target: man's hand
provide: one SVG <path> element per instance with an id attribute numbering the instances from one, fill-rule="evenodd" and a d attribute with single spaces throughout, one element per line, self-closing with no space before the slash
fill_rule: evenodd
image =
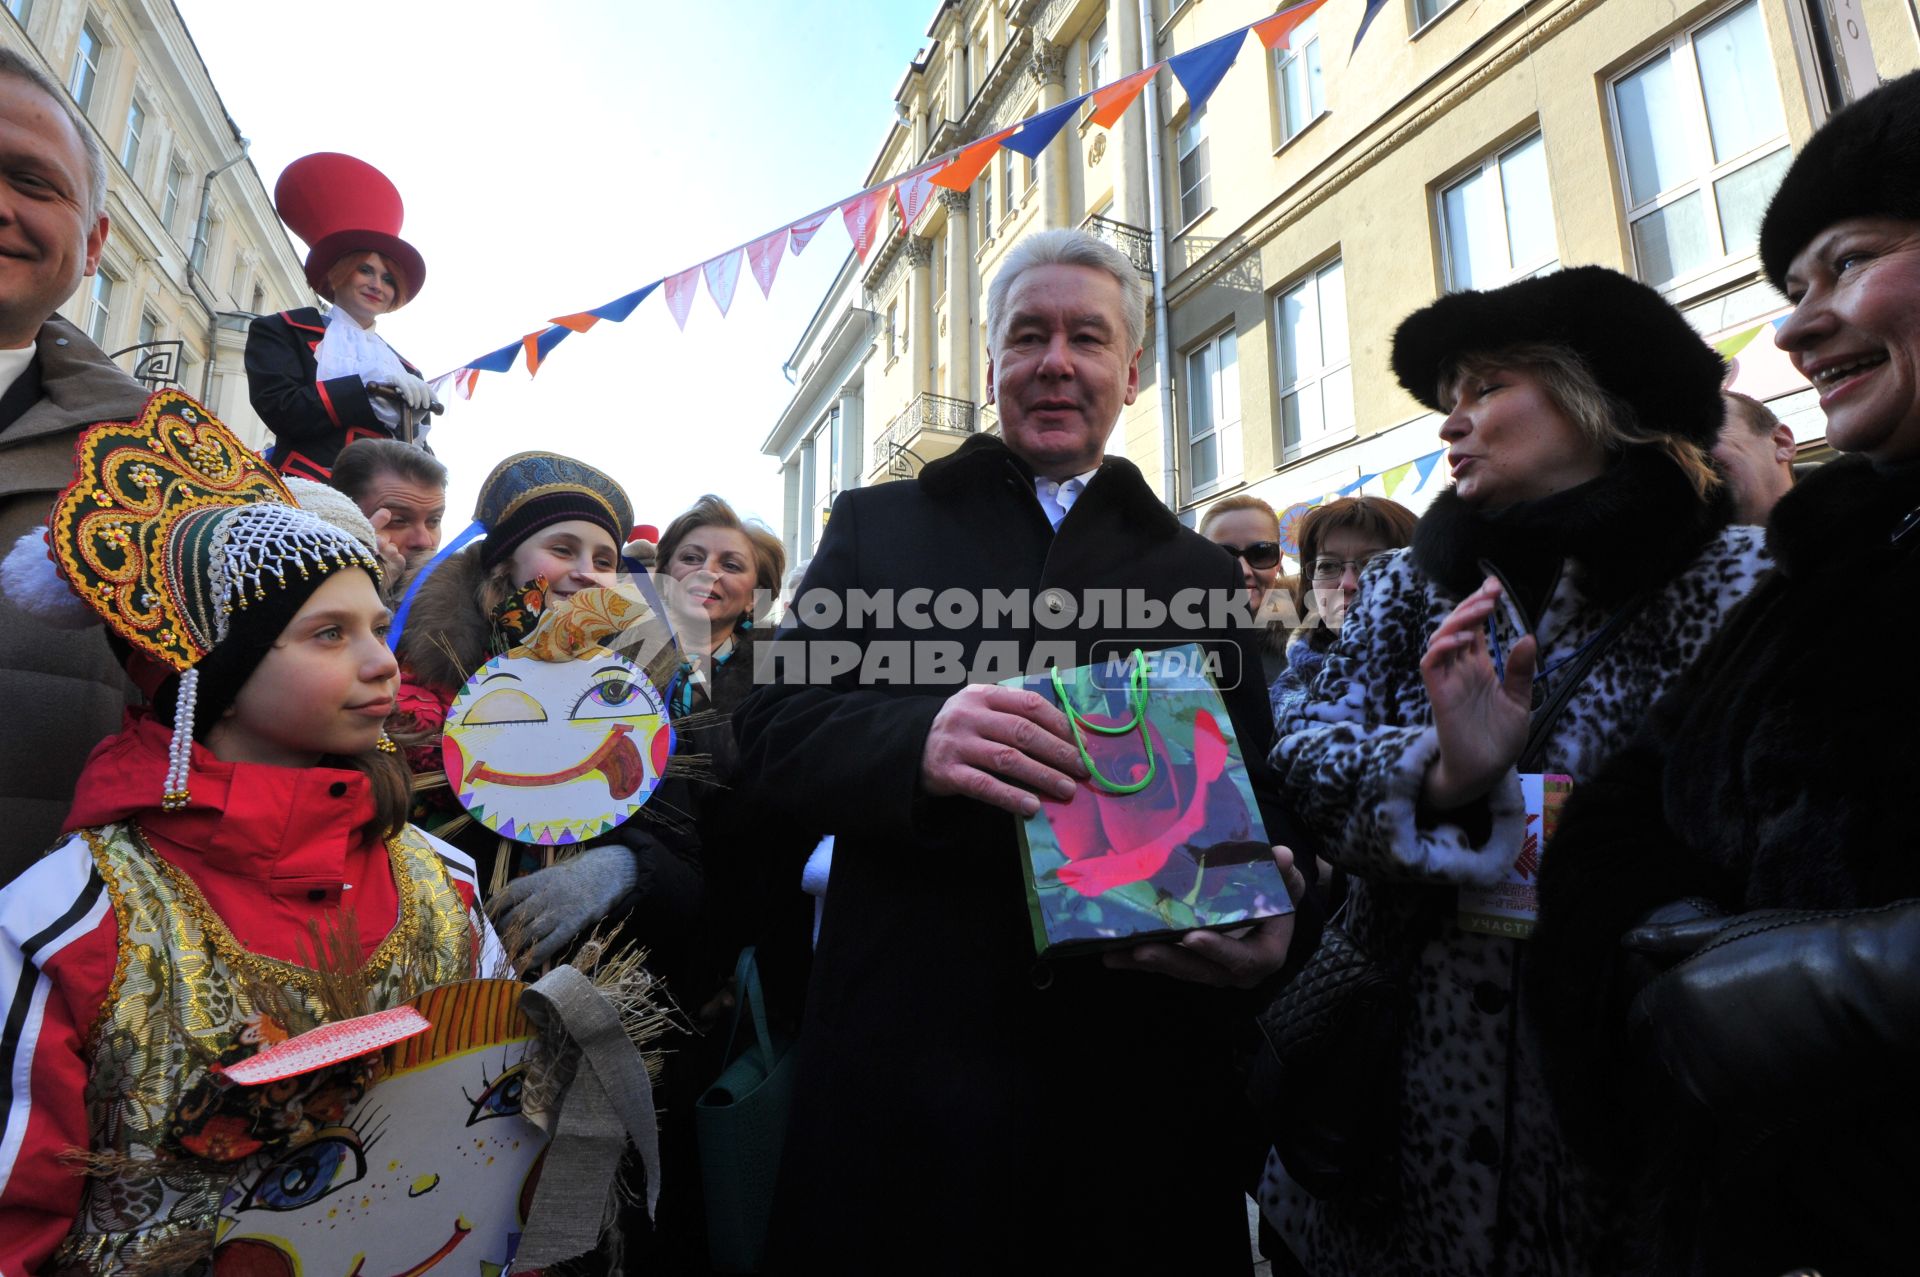
<path id="1" fill-rule="evenodd" d="M 1041 808 L 1036 792 L 1066 800 L 1072 798 L 1077 782 L 1086 778 L 1064 714 L 1036 693 L 994 685 L 968 685 L 945 702 L 933 722 L 922 757 L 920 773 L 922 788 L 930 795 L 969 797 L 1026 818 Z"/>
<path id="2" fill-rule="evenodd" d="M 393 512 L 385 507 L 375 511 L 369 521 L 376 534 L 378 556 L 386 571 L 388 582 L 395 581 L 404 570 L 407 562 L 406 551 L 384 532 L 393 517 Z"/>
<path id="3" fill-rule="evenodd" d="M 1193 930 L 1170 942 L 1151 942 L 1103 954 L 1103 962 L 1108 968 L 1152 972 L 1189 982 L 1221 987 L 1252 989 L 1280 969 L 1286 960 L 1294 928 L 1294 913 L 1264 919 L 1237 938 L 1221 931 Z M 1277 845 L 1271 849 L 1292 900 L 1297 903 L 1305 894 L 1306 884 L 1288 848 Z"/>

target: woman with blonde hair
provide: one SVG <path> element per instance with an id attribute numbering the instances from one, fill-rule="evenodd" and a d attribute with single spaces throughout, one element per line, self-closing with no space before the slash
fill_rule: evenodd
<path id="1" fill-rule="evenodd" d="M 1302 521 L 1300 537 L 1301 572 L 1290 589 L 1294 615 L 1300 620 L 1285 651 L 1286 667 L 1269 687 L 1277 727 L 1304 705 L 1309 689 L 1339 634 L 1347 613 L 1360 588 L 1360 576 L 1371 563 L 1410 543 L 1417 517 L 1405 507 L 1384 497 L 1356 496 L 1337 499 L 1310 511 Z"/>

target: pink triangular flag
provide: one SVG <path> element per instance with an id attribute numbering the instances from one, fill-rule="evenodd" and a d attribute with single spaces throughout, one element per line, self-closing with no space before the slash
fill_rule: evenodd
<path id="1" fill-rule="evenodd" d="M 724 317 L 728 311 L 736 289 L 742 253 L 736 250 L 705 263 L 703 268 L 709 292 Z"/>
<path id="2" fill-rule="evenodd" d="M 695 266 L 666 279 L 663 284 L 668 307 L 677 324 L 683 332 L 689 314 L 701 267 Z"/>
<path id="3" fill-rule="evenodd" d="M 790 225 L 788 229 L 790 234 L 790 249 L 793 255 L 798 256 L 805 248 L 824 223 L 832 210 L 826 210 Z"/>
<path id="4" fill-rule="evenodd" d="M 788 229 L 784 227 L 774 233 L 748 245 L 745 250 L 752 275 L 761 288 L 764 297 L 770 297 L 770 290 L 784 250 L 788 234 Z"/>
<path id="5" fill-rule="evenodd" d="M 933 187 L 932 177 L 935 170 L 931 168 L 904 177 L 896 187 L 896 196 L 899 202 L 903 228 L 911 228 L 926 206 Z"/>
<path id="6" fill-rule="evenodd" d="M 857 257 L 863 261 L 878 237 L 884 223 L 885 202 L 891 190 L 891 185 L 884 185 L 854 198 L 840 207 Z"/>

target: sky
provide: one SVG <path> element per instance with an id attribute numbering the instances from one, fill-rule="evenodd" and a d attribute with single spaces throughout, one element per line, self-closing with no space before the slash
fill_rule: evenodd
<path id="1" fill-rule="evenodd" d="M 747 0 L 499 3 L 494 0 L 331 0 L 324 6 L 263 4 L 256 0 L 175 0 L 269 193 L 287 163 L 312 151 L 346 151 L 391 177 L 407 206 L 403 236 L 424 255 L 428 279 L 417 300 L 378 323 L 379 334 L 431 378 L 512 341 L 558 315 L 590 309 L 858 191 L 893 121 L 892 94 L 925 38 L 937 0 Z M 523 363 L 505 375 L 482 374 L 472 401 L 451 400 L 430 441 L 450 469 L 448 534 L 466 525 L 481 479 L 499 459 L 531 447 L 569 454 L 607 470 L 626 486 L 640 522 L 662 526 L 709 490 L 779 530 L 782 495 L 776 460 L 758 450 L 794 391 L 782 370 L 849 248 L 837 215 L 798 258 L 784 259 L 768 300 L 745 269 L 724 320 L 702 286 L 683 334 L 657 291 L 625 322 L 570 336 L 529 380 Z"/>

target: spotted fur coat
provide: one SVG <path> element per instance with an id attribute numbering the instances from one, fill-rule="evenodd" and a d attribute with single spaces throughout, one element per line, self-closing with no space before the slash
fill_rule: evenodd
<path id="1" fill-rule="evenodd" d="M 1725 501 L 1702 503 L 1666 457 L 1639 449 L 1589 485 L 1491 515 L 1473 511 L 1448 491 L 1422 521 L 1412 547 L 1376 561 L 1306 704 L 1282 725 L 1274 758 L 1302 817 L 1326 839 L 1326 856 L 1351 876 L 1350 928 L 1372 955 L 1409 968 L 1411 1001 L 1400 1072 L 1400 1137 L 1393 1157 L 1378 1169 L 1378 1197 L 1370 1206 L 1313 1201 L 1270 1159 L 1260 1196 L 1264 1213 L 1317 1277 L 1473 1277 L 1606 1272 L 1603 1241 L 1592 1221 L 1604 1212 L 1565 1153 L 1545 1091 L 1529 1008 L 1516 997 L 1528 942 L 1464 932 L 1455 924 L 1458 886 L 1499 881 L 1520 850 L 1526 820 L 1519 776 L 1511 771 L 1479 805 L 1444 816 L 1424 810 L 1418 795 L 1438 747 L 1418 666 L 1428 636 L 1491 571 L 1508 586 L 1493 624 L 1499 652 L 1531 632 L 1540 646 L 1536 696 L 1553 692 L 1553 675 L 1631 599 L 1645 602 L 1598 659 L 1550 733 L 1545 770 L 1585 777 L 1625 741 L 1660 692 L 1691 662 L 1766 565 L 1759 529 L 1726 527 Z"/>

